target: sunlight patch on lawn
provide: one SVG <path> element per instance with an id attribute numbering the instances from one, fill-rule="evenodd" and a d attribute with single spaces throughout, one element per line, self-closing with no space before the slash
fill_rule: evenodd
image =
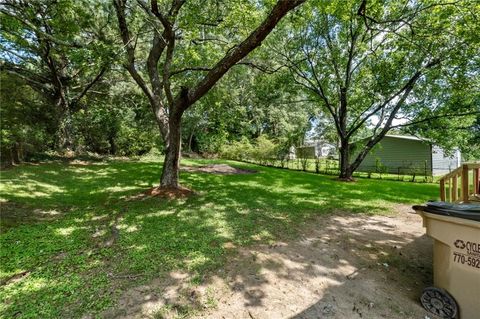
<path id="1" fill-rule="evenodd" d="M 91 217 L 92 222 L 93 221 L 96 221 L 105 219 L 109 217 L 109 215 L 105 214 L 101 214 L 103 215 L 95 215 Z"/>
<path id="2" fill-rule="evenodd" d="M 135 225 L 121 224 L 117 226 L 118 229 L 128 233 L 131 233 L 139 230 L 139 228 Z"/>
<path id="3" fill-rule="evenodd" d="M 108 233 L 106 229 L 100 229 L 96 230 L 92 236 L 92 238 L 99 238 L 104 236 Z"/>
<path id="4" fill-rule="evenodd" d="M 14 292 L 12 295 L 16 294 L 25 293 L 30 293 L 44 289 L 52 286 L 52 282 L 51 281 L 44 278 L 35 278 L 29 277 L 25 279 L 27 280 L 23 280 L 17 283 L 11 284 L 6 286 L 5 289 L 6 291 L 11 290 Z"/>
<path id="5" fill-rule="evenodd" d="M 202 252 L 196 251 L 189 253 L 185 261 L 188 270 L 200 269 L 203 266 L 207 264 L 211 261 L 211 258 L 206 256 Z"/>
<path id="6" fill-rule="evenodd" d="M 54 209 L 46 210 L 37 209 L 33 212 L 40 214 L 40 215 L 51 216 L 58 216 L 62 214 L 60 211 Z"/>
<path id="7" fill-rule="evenodd" d="M 120 192 L 132 190 L 138 189 L 138 187 L 136 186 L 110 186 L 112 187 L 107 187 L 103 188 L 103 192 Z M 99 191 L 97 190 L 95 190 L 90 193 L 95 193 Z"/>
<path id="8" fill-rule="evenodd" d="M 235 234 L 233 229 L 232 227 L 226 219 L 225 215 L 217 211 L 218 212 L 214 213 L 212 217 L 205 220 L 204 221 L 205 225 L 210 228 L 215 229 L 215 233 L 219 236 L 230 239 L 234 238 Z"/>
<path id="9" fill-rule="evenodd" d="M 131 245 L 127 248 L 130 249 L 137 251 L 145 251 L 147 249 L 147 245 L 145 244 L 140 244 L 142 245 L 138 244 L 140 245 Z"/>
<path id="10" fill-rule="evenodd" d="M 32 198 L 39 197 L 47 197 L 51 195 L 51 193 L 63 193 L 65 192 L 64 188 L 50 184 L 37 181 L 26 183 L 23 181 L 16 180 L 18 181 L 1 182 L 0 187 L 0 192 L 6 194 L 10 194 L 14 192 L 15 196 Z"/>
<path id="11" fill-rule="evenodd" d="M 56 229 L 55 232 L 57 234 L 63 236 L 70 236 L 74 231 L 88 229 L 87 227 L 77 227 L 69 226 L 71 227 L 60 228 Z"/>
<path id="12" fill-rule="evenodd" d="M 159 211 L 150 213 L 140 214 L 135 217 L 136 219 L 141 220 L 148 218 L 159 217 L 171 215 L 175 214 L 177 212 L 174 210 L 163 210 Z"/>
<path id="13" fill-rule="evenodd" d="M 274 238 L 274 237 L 270 232 L 266 230 L 263 230 L 255 234 L 250 237 L 255 241 L 270 240 Z"/>

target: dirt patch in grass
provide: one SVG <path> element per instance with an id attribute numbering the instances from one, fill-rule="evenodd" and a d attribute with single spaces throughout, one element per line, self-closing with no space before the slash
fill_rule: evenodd
<path id="1" fill-rule="evenodd" d="M 253 174 L 258 172 L 254 170 L 244 169 L 235 167 L 225 164 L 210 164 L 212 165 L 198 166 L 182 166 L 180 171 L 189 172 L 202 172 L 207 173 L 224 175 L 239 174 Z"/>
<path id="2" fill-rule="evenodd" d="M 147 196 L 165 198 L 167 199 L 184 198 L 194 195 L 195 193 L 194 191 L 184 187 L 173 188 L 165 187 L 154 187 L 154 188 L 147 190 L 144 194 Z"/>
<path id="3" fill-rule="evenodd" d="M 431 285 L 432 276 L 431 241 L 425 234 L 420 217 L 411 213 L 405 206 L 400 206 L 395 216 L 367 216 L 337 215 L 319 218 L 307 227 L 302 237 L 294 241 L 278 242 L 249 249 L 241 249 L 238 256 L 228 264 L 223 275 L 209 283 L 217 292 L 217 308 L 197 317 L 220 318 L 422 318 L 436 318 L 424 311 L 419 302 L 419 297 L 424 287 Z"/>
<path id="4" fill-rule="evenodd" d="M 274 318 L 374 318 L 437 318 L 424 310 L 419 303 L 419 297 L 424 287 L 432 285 L 432 242 L 425 234 L 420 217 L 411 213 L 407 206 L 399 206 L 394 216 L 356 216 L 341 214 L 319 217 L 306 227 L 302 236 L 295 240 L 274 242 L 247 248 L 235 248 L 235 253 L 223 269 L 204 277 L 202 285 L 192 286 L 188 275 L 157 279 L 146 286 L 127 291 L 121 302 L 124 308 L 115 314 L 120 318 L 173 318 L 177 317 L 261 319 Z"/>

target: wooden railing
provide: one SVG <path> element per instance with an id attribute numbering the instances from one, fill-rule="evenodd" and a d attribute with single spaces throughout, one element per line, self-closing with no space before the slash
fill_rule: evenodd
<path id="1" fill-rule="evenodd" d="M 448 174 L 447 174 L 440 179 L 440 197 L 442 201 L 457 202 L 462 202 L 467 203 L 475 199 L 479 200 L 480 188 L 480 163 L 464 163 L 464 164 Z"/>

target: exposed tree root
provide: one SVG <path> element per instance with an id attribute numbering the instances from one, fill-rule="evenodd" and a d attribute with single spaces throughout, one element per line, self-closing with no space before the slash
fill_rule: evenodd
<path id="1" fill-rule="evenodd" d="M 28 276 L 30 273 L 30 271 L 22 271 L 22 272 L 15 274 L 11 276 L 0 281 L 0 286 L 8 285 L 8 284 L 12 283 L 17 282 Z"/>

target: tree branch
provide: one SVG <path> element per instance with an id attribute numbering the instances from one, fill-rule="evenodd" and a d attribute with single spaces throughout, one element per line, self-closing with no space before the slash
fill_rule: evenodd
<path id="1" fill-rule="evenodd" d="M 279 0 L 265 20 L 241 43 L 225 55 L 207 74 L 188 94 L 188 101 L 190 105 L 205 95 L 214 84 L 234 65 L 261 44 L 261 43 L 266 37 L 286 14 L 304 2 L 306 0 Z"/>
<path id="2" fill-rule="evenodd" d="M 234 65 L 239 65 L 248 66 L 258 70 L 262 72 L 263 73 L 269 74 L 273 74 L 277 72 L 283 68 L 287 66 L 285 65 L 281 65 L 273 69 L 271 69 L 267 66 L 260 65 L 255 63 L 256 62 L 248 61 L 242 61 L 237 63 Z"/>
<path id="3" fill-rule="evenodd" d="M 103 76 L 107 70 L 107 68 L 106 67 L 102 67 L 98 74 L 90 81 L 76 97 L 72 100 L 71 105 L 73 107 L 75 107 L 79 102 L 86 94 Z"/>
<path id="4" fill-rule="evenodd" d="M 113 0 L 114 5 L 117 16 L 119 28 L 122 40 L 126 49 L 127 63 L 125 66 L 128 71 L 150 101 L 150 105 L 155 116 L 164 141 L 167 141 L 169 132 L 168 125 L 168 121 L 165 110 L 161 102 L 160 98 L 156 93 L 160 94 L 157 88 L 155 93 L 149 88 L 140 73 L 136 70 L 135 63 L 135 47 L 129 31 L 125 15 L 125 10 L 126 4 L 125 0 Z M 155 54 L 159 54 L 156 52 L 150 56 L 152 65 L 156 58 Z"/>
<path id="5" fill-rule="evenodd" d="M 428 69 L 440 63 L 440 60 L 434 60 L 429 63 L 421 70 L 417 71 L 402 88 L 392 95 L 386 100 L 382 103 L 360 120 L 357 124 L 353 123 L 353 125 L 350 129 L 349 127 L 347 135 L 349 137 L 353 135 L 366 121 L 378 112 L 384 108 L 393 100 L 401 94 L 406 91 L 413 88 L 413 86 L 417 80 L 421 75 L 424 69 Z"/>
<path id="6" fill-rule="evenodd" d="M 135 64 L 135 48 L 133 44 L 133 39 L 131 38 L 128 26 L 125 15 L 126 0 L 113 0 L 113 2 L 116 12 L 121 37 L 125 47 L 127 55 L 127 63 L 125 67 L 132 77 L 149 99 L 151 102 L 153 99 L 153 94 L 150 88 L 146 84 L 144 80 L 141 76 L 136 69 Z"/>
<path id="7" fill-rule="evenodd" d="M 394 125 L 396 126 L 391 126 L 391 129 L 402 127 L 405 127 L 419 124 L 432 121 L 435 120 L 445 118 L 451 118 L 467 116 L 474 115 L 479 115 L 480 111 L 474 111 L 470 112 L 452 114 L 446 114 L 434 116 L 415 121 L 402 124 Z"/>
<path id="8" fill-rule="evenodd" d="M 147 58 L 147 70 L 153 90 L 153 94 L 158 96 L 162 96 L 162 81 L 160 80 L 160 76 L 158 70 L 158 62 L 163 52 L 167 42 L 163 38 L 163 36 L 160 36 L 156 30 L 155 31 L 154 37 L 152 41 L 152 46 L 150 50 L 149 54 Z"/>
<path id="9" fill-rule="evenodd" d="M 186 67 L 188 68 L 184 68 L 176 70 L 170 72 L 170 77 L 186 72 L 194 71 L 205 72 L 211 71 L 211 68 L 207 67 Z"/>
<path id="10" fill-rule="evenodd" d="M 42 92 L 47 92 L 50 94 L 54 94 L 51 86 L 47 84 L 49 82 L 44 77 L 32 74 L 27 70 L 14 66 L 3 63 L 0 66 L 0 70 L 1 70 L 16 76 L 22 79 L 31 87 L 37 91 Z"/>

